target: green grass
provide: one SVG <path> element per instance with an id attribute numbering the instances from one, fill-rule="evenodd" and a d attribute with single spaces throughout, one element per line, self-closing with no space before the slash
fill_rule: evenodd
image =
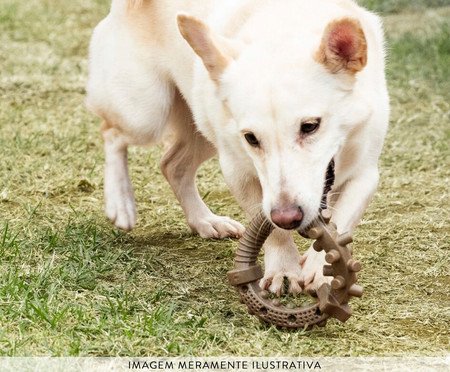
<path id="1" fill-rule="evenodd" d="M 362 0 L 356 1 L 365 6 L 369 9 L 375 11 L 385 13 L 398 13 L 408 11 L 421 11 L 425 10 L 429 8 L 437 7 L 441 7 L 450 5 L 450 0 Z"/>
<path id="2" fill-rule="evenodd" d="M 132 177 L 135 185 L 139 216 L 138 226 L 130 235 L 115 231 L 105 219 L 102 209 L 102 144 L 98 131 L 99 122 L 83 107 L 87 44 L 92 28 L 107 13 L 108 1 L 3 0 L 0 6 L 0 231 L 0 355 L 269 355 L 309 356 L 324 355 L 442 355 L 449 352 L 449 252 L 450 105 L 450 7 L 430 9 L 424 5 L 446 5 L 449 1 L 370 1 L 373 9 L 390 13 L 385 19 L 389 42 L 389 77 L 392 100 L 392 121 L 381 163 L 382 179 L 379 191 L 356 234 L 354 255 L 365 264 L 359 280 L 365 288 L 365 297 L 352 302 L 354 315 L 345 325 L 331 321 L 327 327 L 309 332 L 289 332 L 262 325 L 247 313 L 226 281 L 226 272 L 231 268 L 236 241 L 205 241 L 189 233 L 181 210 L 158 169 L 161 148 L 130 150 Z M 203 167 L 199 176 L 200 190 L 213 210 L 242 220 L 243 216 L 222 180 L 217 162 L 213 159 Z"/>

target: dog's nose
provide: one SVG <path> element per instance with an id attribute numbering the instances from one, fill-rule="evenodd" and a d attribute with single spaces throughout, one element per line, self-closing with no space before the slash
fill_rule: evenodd
<path id="1" fill-rule="evenodd" d="M 299 227 L 303 218 L 303 211 L 299 206 L 295 205 L 290 206 L 285 208 L 276 208 L 271 211 L 271 221 L 279 227 L 284 229 L 289 230 L 295 229 Z"/>

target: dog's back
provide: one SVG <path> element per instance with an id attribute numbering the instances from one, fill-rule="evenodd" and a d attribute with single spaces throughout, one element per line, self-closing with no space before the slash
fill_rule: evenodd
<path id="1" fill-rule="evenodd" d="M 174 81 L 185 98 L 190 101 L 192 82 L 192 67 L 194 55 L 181 36 L 177 28 L 176 15 L 183 12 L 207 21 L 212 29 L 228 37 L 233 37 L 250 42 L 255 40 L 276 39 L 276 34 L 283 39 L 283 34 L 296 37 L 299 41 L 299 47 L 310 53 L 308 45 L 316 46 L 324 26 L 331 20 L 337 17 L 351 16 L 360 20 L 369 43 L 369 49 L 372 56 L 368 62 L 375 61 L 375 66 L 370 66 L 362 73 L 366 74 L 374 69 L 383 75 L 384 63 L 383 34 L 379 18 L 360 7 L 353 0 L 319 0 L 315 1 L 303 0 L 233 0 L 229 1 L 211 0 L 168 0 L 164 1 L 148 0 L 113 0 L 110 13 L 106 19 L 101 22 L 95 31 L 91 45 L 90 83 L 88 85 L 88 104 L 95 112 L 104 111 L 96 107 L 96 96 L 108 94 L 103 90 L 102 94 L 95 89 L 103 85 L 95 78 L 108 76 L 108 68 L 114 69 L 110 61 L 125 74 L 134 74 L 133 68 L 134 62 L 139 60 L 139 65 L 150 70 L 159 70 L 159 76 Z"/>

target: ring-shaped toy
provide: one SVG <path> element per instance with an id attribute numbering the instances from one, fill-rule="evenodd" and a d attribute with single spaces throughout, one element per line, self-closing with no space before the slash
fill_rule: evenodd
<path id="1" fill-rule="evenodd" d="M 325 259 L 328 264 L 323 267 L 324 276 L 333 277 L 331 284 L 323 284 L 317 291 L 318 302 L 305 306 L 297 307 L 291 304 L 286 306 L 281 304 L 278 299 L 271 299 L 269 293 L 258 285 L 263 275 L 263 270 L 257 262 L 257 258 L 264 243 L 274 228 L 262 212 L 253 219 L 240 241 L 235 257 L 234 269 L 228 272 L 228 278 L 230 283 L 238 289 L 242 303 L 247 305 L 249 313 L 258 317 L 263 321 L 280 327 L 294 329 L 311 329 L 314 325 L 325 326 L 329 317 L 335 318 L 342 322 L 347 321 L 351 315 L 351 310 L 348 303 L 352 296 L 361 297 L 364 289 L 356 284 L 357 274 L 361 269 L 361 263 L 352 259 L 352 250 L 348 245 L 353 242 L 350 234 L 337 234 L 336 225 L 331 221 L 331 212 L 327 210 L 322 210 L 320 221 L 307 231 L 306 237 L 316 240 L 312 247 L 318 252 L 324 250 L 326 254 Z"/>

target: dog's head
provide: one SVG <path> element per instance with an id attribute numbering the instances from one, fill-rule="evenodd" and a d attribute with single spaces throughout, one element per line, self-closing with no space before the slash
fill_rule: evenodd
<path id="1" fill-rule="evenodd" d="M 267 38 L 247 44 L 230 40 L 214 34 L 203 22 L 185 15 L 179 15 L 178 20 L 181 33 L 202 61 L 229 116 L 233 133 L 252 161 L 263 191 L 263 210 L 273 223 L 282 228 L 303 230 L 317 217 L 323 196 L 328 166 L 356 123 L 352 117 L 352 95 L 356 75 L 367 65 L 367 47 L 365 35 L 358 20 L 346 18 L 329 23 L 318 40 L 304 41 L 312 44 L 299 46 L 296 38 L 271 40 Z"/>

